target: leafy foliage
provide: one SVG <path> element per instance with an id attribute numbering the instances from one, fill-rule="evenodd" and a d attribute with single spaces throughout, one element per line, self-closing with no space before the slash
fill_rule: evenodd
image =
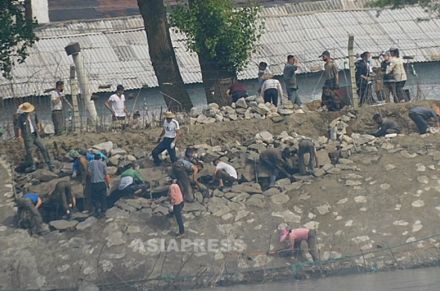
<path id="1" fill-rule="evenodd" d="M 411 5 L 418 4 L 423 7 L 429 8 L 430 10 L 440 12 L 440 1 L 438 0 L 374 0 L 369 3 L 370 6 L 375 7 L 382 7 L 380 8 L 387 7 L 398 8 L 402 7 L 406 5 Z"/>
<path id="2" fill-rule="evenodd" d="M 38 39 L 33 32 L 34 27 L 37 25 L 36 21 L 26 19 L 24 11 L 24 6 L 22 2 L 17 0 L 0 0 L 0 70 L 5 78 L 11 78 L 10 74 L 13 66 L 17 62 L 22 64 L 28 55 L 28 48 L 32 46 Z"/>
<path id="3" fill-rule="evenodd" d="M 171 13 L 171 25 L 175 27 L 187 36 L 187 44 L 189 49 L 197 53 L 207 60 L 216 64 L 218 69 L 227 71 L 229 73 L 235 75 L 247 65 L 251 54 L 254 50 L 254 46 L 261 36 L 265 24 L 257 19 L 258 14 L 261 8 L 250 3 L 244 7 L 235 9 L 231 0 L 190 0 L 189 5 L 179 6 Z"/>

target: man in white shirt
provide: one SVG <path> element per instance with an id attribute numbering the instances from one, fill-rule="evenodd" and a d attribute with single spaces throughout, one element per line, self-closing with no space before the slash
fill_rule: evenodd
<path id="1" fill-rule="evenodd" d="M 63 111 L 63 101 L 66 101 L 63 91 L 64 89 L 64 85 L 63 81 L 57 81 L 55 90 L 51 92 L 51 101 L 52 119 L 54 126 L 55 135 L 60 135 L 64 130 L 65 129 Z"/>
<path id="2" fill-rule="evenodd" d="M 214 160 L 214 164 L 216 167 L 214 175 L 214 177 L 219 183 L 219 188 L 223 188 L 224 186 L 224 182 L 231 184 L 236 181 L 237 181 L 238 177 L 238 175 L 236 169 L 232 166 L 218 159 Z"/>
<path id="3" fill-rule="evenodd" d="M 281 85 L 281 83 L 276 79 L 274 79 L 272 74 L 268 73 L 263 76 L 264 82 L 262 86 L 260 95 L 264 98 L 264 102 L 266 103 L 268 102 L 273 104 L 276 106 L 280 105 L 282 100 L 283 92 Z"/>
<path id="4" fill-rule="evenodd" d="M 113 121 L 117 121 L 122 123 L 122 128 L 123 130 L 126 126 L 126 117 L 128 116 L 128 112 L 125 106 L 125 103 L 124 88 L 122 85 L 118 85 L 115 94 L 111 95 L 110 97 L 105 103 L 106 108 L 108 108 L 112 114 L 112 119 Z"/>
<path id="5" fill-rule="evenodd" d="M 159 144 L 156 147 L 152 152 L 153 159 L 156 166 L 161 166 L 161 160 L 159 156 L 163 151 L 167 150 L 170 157 L 171 162 L 175 162 L 177 160 L 176 156 L 175 145 L 179 137 L 180 131 L 179 122 L 175 119 L 175 115 L 171 112 L 167 111 L 169 112 L 165 112 L 165 120 L 163 124 L 163 129 L 160 136 L 158 140 Z"/>

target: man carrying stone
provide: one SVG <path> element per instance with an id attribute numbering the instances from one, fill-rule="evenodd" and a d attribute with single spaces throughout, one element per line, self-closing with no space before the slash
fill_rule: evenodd
<path id="1" fill-rule="evenodd" d="M 158 140 L 159 144 L 154 149 L 152 152 L 153 159 L 156 166 L 161 166 L 161 160 L 159 156 L 163 151 L 167 150 L 170 157 L 171 162 L 173 163 L 177 160 L 176 155 L 175 146 L 180 134 L 180 129 L 179 124 L 175 117 L 174 113 L 168 111 L 164 113 L 165 117 L 165 120 L 163 124 L 163 129 Z"/>
<path id="2" fill-rule="evenodd" d="M 70 105 L 65 98 L 63 91 L 64 89 L 64 85 L 63 81 L 57 81 L 55 90 L 51 92 L 51 101 L 52 115 L 52 119 L 54 126 L 55 135 L 60 135 L 65 129 L 65 122 L 63 112 L 63 101 Z"/>
<path id="3" fill-rule="evenodd" d="M 292 175 L 290 174 L 291 168 L 288 161 L 291 158 L 292 154 L 291 150 L 287 148 L 283 149 L 276 148 L 272 148 L 264 151 L 260 154 L 259 158 L 261 163 L 269 172 L 271 174 L 269 187 L 275 186 L 275 182 L 279 175 L 282 174 L 287 177 L 291 179 Z"/>
<path id="4" fill-rule="evenodd" d="M 285 84 L 288 97 L 289 100 L 294 104 L 301 106 L 302 104 L 300 97 L 299 97 L 297 92 L 298 88 L 296 76 L 296 72 L 299 66 L 299 63 L 297 58 L 290 54 L 287 58 L 287 62 L 285 65 L 283 73 L 283 77 Z"/>
<path id="5" fill-rule="evenodd" d="M 417 127 L 417 129 L 420 134 L 423 134 L 428 132 L 428 128 L 429 126 L 428 121 L 432 120 L 436 122 L 438 127 L 440 121 L 440 117 L 436 112 L 429 108 L 423 107 L 415 107 L 409 110 L 409 117 L 413 120 Z M 439 106 L 435 106 L 436 110 Z"/>
<path id="6" fill-rule="evenodd" d="M 313 141 L 309 139 L 303 139 L 299 141 L 298 148 L 298 160 L 300 173 L 301 175 L 305 175 L 306 173 L 313 174 L 314 170 L 314 164 L 317 168 L 318 166 L 318 161 L 316 153 L 316 150 Z M 305 159 L 305 154 L 309 154 L 309 161 L 307 169 L 306 170 Z"/>
<path id="7" fill-rule="evenodd" d="M 220 159 L 217 159 L 213 162 L 215 166 L 216 167 L 214 175 L 214 179 L 218 181 L 219 183 L 219 187 L 221 190 L 224 186 L 224 183 L 231 184 L 238 180 L 238 175 L 236 169 L 231 165 L 219 160 Z"/>
<path id="8" fill-rule="evenodd" d="M 88 165 L 88 174 L 90 178 L 91 186 L 90 185 L 92 203 L 94 210 L 94 215 L 97 217 L 101 217 L 105 214 L 106 208 L 107 190 L 109 186 L 109 177 L 107 174 L 107 169 L 105 164 L 102 160 L 100 154 L 95 154 L 94 160 L 90 161 Z"/>
<path id="9" fill-rule="evenodd" d="M 203 186 L 198 180 L 197 174 L 203 169 L 203 164 L 200 162 L 193 162 L 196 164 L 184 159 L 180 159 L 173 163 L 172 170 L 172 174 L 177 180 L 177 182 L 181 190 L 182 190 L 185 201 L 190 202 L 194 201 L 193 189 L 191 183 L 195 184 L 196 187 L 203 188 Z M 190 181 L 189 175 L 193 178 Z"/>
<path id="10" fill-rule="evenodd" d="M 117 85 L 117 89 L 115 93 L 116 94 L 111 95 L 110 97 L 105 103 L 106 108 L 110 110 L 112 114 L 112 121 L 119 125 L 120 123 L 122 128 L 122 129 L 126 129 L 127 123 L 126 119 L 128 115 L 128 112 L 125 105 L 124 87 L 121 85 Z"/>
<path id="11" fill-rule="evenodd" d="M 400 132 L 400 128 L 397 123 L 397 122 L 392 119 L 388 118 L 382 118 L 380 114 L 376 113 L 373 117 L 373 121 L 377 122 L 378 127 L 377 131 L 371 134 L 374 136 L 378 137 L 382 137 L 388 134 L 392 134 L 394 133 L 399 134 Z"/>
<path id="12" fill-rule="evenodd" d="M 25 102 L 18 107 L 19 114 L 17 124 L 18 122 L 18 139 L 25 142 L 24 143 L 26 153 L 25 158 L 25 172 L 27 173 L 32 172 L 36 170 L 36 166 L 32 155 L 33 145 L 37 147 L 41 153 L 45 162 L 50 170 L 53 171 L 54 169 L 51 159 L 48 152 L 39 135 L 39 130 L 38 128 L 39 124 L 37 116 L 33 113 L 35 108 L 31 103 Z"/>

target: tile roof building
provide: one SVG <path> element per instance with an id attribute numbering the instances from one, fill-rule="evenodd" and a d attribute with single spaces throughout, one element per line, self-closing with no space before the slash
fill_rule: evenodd
<path id="1" fill-rule="evenodd" d="M 413 56 L 413 62 L 436 61 L 440 59 L 440 19 L 432 18 L 421 7 L 411 7 L 395 10 L 383 10 L 379 15 L 375 9 L 363 9 L 359 1 L 347 0 L 332 0 L 328 1 L 294 4 L 288 4 L 264 8 L 261 17 L 265 21 L 266 29 L 248 66 L 239 75 L 239 79 L 255 79 L 257 74 L 257 63 L 261 61 L 269 62 L 273 74 L 281 74 L 287 54 L 296 54 L 303 63 L 302 73 L 315 72 L 322 70 L 322 62 L 318 57 L 323 50 L 329 50 L 341 68 L 347 68 L 347 54 L 348 34 L 355 34 L 355 51 L 369 51 L 375 54 L 393 46 L 400 48 L 403 54 Z M 100 19 L 96 20 L 52 23 L 41 27 L 37 31 L 40 39 L 30 51 L 30 55 L 25 63 L 18 65 L 13 69 L 13 80 L 0 79 L 0 94 L 5 98 L 45 95 L 44 91 L 53 87 L 57 79 L 67 81 L 69 77 L 69 68 L 73 61 L 65 54 L 64 47 L 71 42 L 80 42 L 85 66 L 88 71 L 93 92 L 113 91 L 116 84 L 122 83 L 126 89 L 151 88 L 158 85 L 148 52 L 148 46 L 141 16 L 129 17 Z M 184 35 L 170 32 L 183 79 L 186 84 L 201 83 L 202 79 L 196 54 L 189 52 L 186 48 Z M 66 91 L 70 91 L 69 86 L 66 81 Z M 98 87 L 108 87 L 103 90 Z"/>

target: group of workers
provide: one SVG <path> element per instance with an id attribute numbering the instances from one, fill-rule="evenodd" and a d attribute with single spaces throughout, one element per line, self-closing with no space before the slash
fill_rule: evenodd
<path id="1" fill-rule="evenodd" d="M 92 211 L 96 217 L 102 217 L 107 209 L 108 203 L 112 204 L 122 197 L 132 196 L 136 193 L 148 194 L 149 184 L 139 175 L 139 164 L 133 163 L 122 172 L 118 187 L 110 193 L 111 186 L 106 164 L 106 155 L 102 152 L 84 152 L 72 151 L 68 154 L 73 161 L 72 178 L 80 180 L 84 187 L 85 200 L 90 204 L 82 208 Z M 161 154 L 167 150 L 171 163 L 171 183 L 168 194 L 179 229 L 178 237 L 184 236 L 184 227 L 182 214 L 184 203 L 195 201 L 194 188 L 205 194 L 208 190 L 200 181 L 199 173 L 204 167 L 203 162 L 194 158 L 194 151 L 190 146 L 181 159 L 176 156 L 176 145 L 180 139 L 180 126 L 173 112 L 166 112 L 162 130 L 157 145 L 152 152 L 154 164 L 159 167 L 162 163 Z M 39 229 L 33 229 L 30 217 L 35 217 L 40 211 L 44 214 L 39 218 L 32 218 L 36 221 L 47 221 L 63 218 L 70 218 L 72 211 L 76 206 L 76 200 L 71 190 L 70 181 L 63 180 L 57 183 L 44 199 L 36 193 L 26 193 L 18 202 L 18 224 L 38 233 Z M 283 177 L 292 178 L 295 173 L 304 175 L 313 173 L 318 164 L 315 145 L 311 139 L 301 139 L 296 147 L 270 148 L 262 152 L 259 157 L 260 164 L 270 172 L 269 187 L 274 186 L 277 179 Z M 24 142 L 26 152 L 24 172 L 33 172 L 36 168 L 32 154 L 33 144 L 39 149 L 45 162 L 50 170 L 53 170 L 53 164 L 48 152 L 39 135 L 38 117 L 34 114 L 35 108 L 31 103 L 23 103 L 17 108 L 19 136 Z M 440 123 L 439 108 L 414 107 L 409 112 L 409 116 L 415 123 L 420 134 L 428 132 L 431 121 Z M 284 229 L 281 238 L 282 242 L 286 240 L 296 250 L 302 240 L 307 241 L 313 260 L 317 257 L 315 247 L 316 234 L 313 230 L 303 229 L 292 230 Z M 235 168 L 221 159 L 214 160 L 215 171 L 211 176 L 220 189 L 238 182 L 239 176 Z M 397 122 L 391 118 L 375 114 L 373 120 L 378 124 L 378 130 L 372 134 L 378 136 L 402 132 Z M 326 62 L 326 88 L 334 90 L 338 87 L 337 72 L 328 52 L 323 52 L 322 57 Z M 263 74 L 269 74 L 266 67 L 262 75 L 263 80 L 261 89 L 264 99 L 274 103 L 278 102 L 276 94 L 268 90 L 275 86 L 278 92 L 282 90 L 278 84 L 271 84 Z M 117 120 L 122 118 L 121 114 L 127 110 L 118 103 L 122 100 L 122 95 L 114 94 L 107 104 Z M 293 73 L 299 65 L 294 57 L 289 56 L 285 71 L 286 75 Z M 292 87 L 288 87 L 289 98 L 295 99 L 296 104 L 301 104 L 296 92 L 296 81 L 291 81 Z M 308 164 L 304 163 L 308 155 Z M 123 88 L 118 88 L 119 94 Z"/>

